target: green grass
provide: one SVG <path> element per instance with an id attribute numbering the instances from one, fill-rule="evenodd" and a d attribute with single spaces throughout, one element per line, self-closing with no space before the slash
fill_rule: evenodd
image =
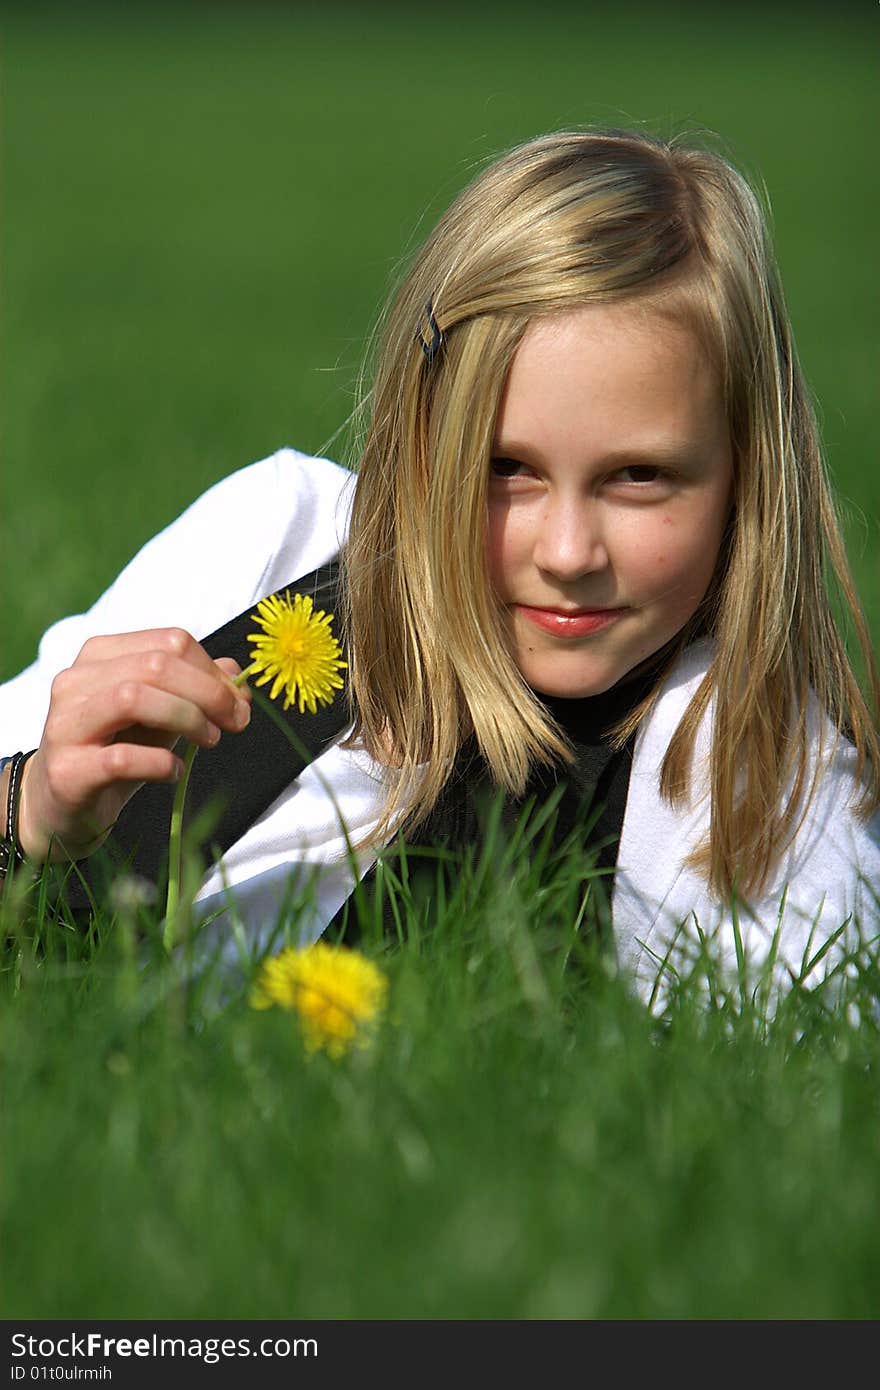
<path id="1" fill-rule="evenodd" d="M 4 908 L 7 945 L 0 997 L 0 1052 L 5 1110 L 0 1215 L 4 1244 L 0 1307 L 5 1318 L 511 1318 L 874 1317 L 880 1300 L 878 1063 L 880 1059 L 880 958 L 876 940 L 837 975 L 838 992 L 793 990 L 768 1008 L 757 978 L 725 981 L 707 962 L 674 989 L 656 1018 L 626 990 L 610 959 L 571 928 L 590 876 L 571 854 L 545 864 L 489 833 L 485 848 L 457 875 L 446 905 L 399 890 L 409 940 L 392 945 L 366 927 L 364 949 L 390 976 L 390 1006 L 372 1046 L 337 1061 L 304 1050 L 295 1014 L 247 1006 L 248 971 L 186 966 L 187 950 L 164 956 L 157 912 L 101 909 L 86 936 L 39 910 L 39 889 Z M 278 943 L 297 932 L 293 917 L 280 923 Z"/>
<path id="2" fill-rule="evenodd" d="M 138 923 L 147 945 L 134 947 L 130 923 L 102 907 L 91 935 L 76 933 L 35 902 L 5 904 L 0 1026 L 4 1146 L 0 1182 L 0 1312 L 8 1317 L 874 1317 L 880 1302 L 877 949 L 854 961 L 839 1001 L 793 992 L 777 1016 L 735 986 L 707 1005 L 701 980 L 685 981 L 657 1022 L 572 935 L 580 891 L 570 863 L 540 883 L 486 866 L 430 925 L 405 907 L 411 939 L 395 947 L 365 938 L 391 977 L 390 1017 L 373 1050 L 337 1063 L 305 1056 L 291 1015 L 249 1009 L 243 979 L 193 981 L 155 946 L 161 930 L 155 911 Z M 53 6 L 3 7 L 3 458 L 0 563 L 4 618 L 0 675 L 20 669 L 49 621 L 89 604 L 137 547 L 210 482 L 284 443 L 319 450 L 346 421 L 361 345 L 400 260 L 484 157 L 538 131 L 591 121 L 719 131 L 732 157 L 766 181 L 800 354 L 820 404 L 833 474 L 852 505 L 847 533 L 874 634 L 880 638 L 880 581 L 875 561 L 880 490 L 872 447 L 874 311 L 864 287 L 879 210 L 868 147 L 873 90 L 868 10 L 758 9 L 522 7 L 238 6 Z"/>

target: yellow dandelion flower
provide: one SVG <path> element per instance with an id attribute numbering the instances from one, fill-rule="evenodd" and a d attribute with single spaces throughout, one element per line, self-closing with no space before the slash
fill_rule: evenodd
<path id="1" fill-rule="evenodd" d="M 273 701 L 283 689 L 285 711 L 296 700 L 301 714 L 307 708 L 312 713 L 316 713 L 318 703 L 330 704 L 344 684 L 338 672 L 348 664 L 341 659 L 341 647 L 329 629 L 334 616 L 321 611 L 313 612 L 313 598 L 297 594 L 292 598 L 287 590 L 283 598 L 273 595 L 259 602 L 252 619 L 264 629 L 262 633 L 249 634 L 247 640 L 255 645 L 251 650 L 252 662 L 245 675 L 259 674 L 257 687 L 273 681 L 269 694 Z"/>
<path id="2" fill-rule="evenodd" d="M 341 1057 L 353 1043 L 361 1047 L 369 1041 L 368 1028 L 385 1006 L 388 988 L 387 978 L 375 964 L 357 952 L 345 947 L 319 942 L 305 949 L 288 948 L 264 962 L 252 989 L 249 1002 L 253 1008 L 265 1009 L 276 1005 L 297 1012 L 308 1052 L 324 1048 L 333 1059 Z"/>

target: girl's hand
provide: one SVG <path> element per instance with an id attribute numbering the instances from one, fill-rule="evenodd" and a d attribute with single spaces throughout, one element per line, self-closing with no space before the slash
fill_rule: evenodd
<path id="1" fill-rule="evenodd" d="M 167 628 L 89 639 L 70 668 L 60 673 L 53 682 L 50 705 L 40 747 L 24 768 L 17 834 L 24 851 L 37 860 L 85 857 L 101 844 L 128 800 L 144 782 L 176 781 L 182 770 L 182 760 L 171 749 L 181 737 L 206 749 L 216 745 L 223 731 L 239 732 L 250 720 L 250 690 L 232 684 L 241 669 L 231 657 L 213 661 L 191 635 L 181 629 Z"/>

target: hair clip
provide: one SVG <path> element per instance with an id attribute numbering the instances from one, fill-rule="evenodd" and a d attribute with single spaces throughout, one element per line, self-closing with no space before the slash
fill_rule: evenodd
<path id="1" fill-rule="evenodd" d="M 415 338 L 419 343 L 429 365 L 433 362 L 443 342 L 443 334 L 438 325 L 433 312 L 432 301 L 426 302 L 425 311 L 431 335 L 430 341 L 427 341 L 423 333 L 422 324 L 419 325 Z"/>

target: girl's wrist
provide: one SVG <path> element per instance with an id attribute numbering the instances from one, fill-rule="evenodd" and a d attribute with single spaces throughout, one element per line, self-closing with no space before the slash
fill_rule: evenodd
<path id="1" fill-rule="evenodd" d="M 54 833 L 33 822 L 33 795 L 28 796 L 28 780 L 33 767 L 33 758 L 22 768 L 22 783 L 20 788 L 16 841 L 27 858 L 35 864 L 61 862 L 85 858 L 101 845 L 112 829 L 112 825 L 85 842 L 63 841 Z"/>
<path id="2" fill-rule="evenodd" d="M 0 768 L 0 809 L 1 818 L 0 823 L 0 835 L 4 838 L 8 835 L 7 818 L 7 802 L 10 773 L 10 759 L 4 759 L 3 764 Z"/>
<path id="3" fill-rule="evenodd" d="M 20 838 L 20 806 L 23 784 L 28 765 L 36 749 L 25 753 L 20 751 L 9 757 L 4 758 L 0 764 L 0 805 L 3 809 L 3 823 L 0 838 L 0 876 L 4 876 L 25 863 L 28 856 Z"/>

